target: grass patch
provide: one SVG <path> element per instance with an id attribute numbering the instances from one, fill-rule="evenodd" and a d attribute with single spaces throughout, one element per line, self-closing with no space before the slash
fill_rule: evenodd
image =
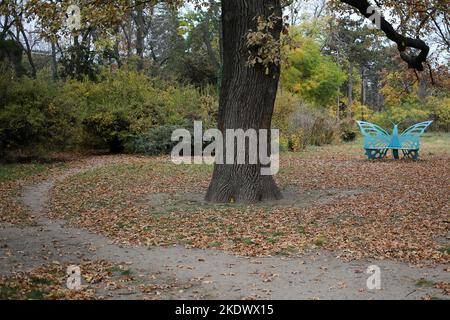
<path id="1" fill-rule="evenodd" d="M 43 300 L 48 292 L 38 289 L 32 289 L 31 291 L 26 294 L 25 298 L 28 300 Z"/>
<path id="2" fill-rule="evenodd" d="M 235 243 L 243 243 L 247 245 L 251 245 L 254 244 L 253 240 L 251 238 L 241 237 L 237 237 L 239 238 L 234 238 L 233 241 Z"/>
<path id="3" fill-rule="evenodd" d="M 445 247 L 443 247 L 438 249 L 438 251 L 443 253 L 450 254 L 450 245 L 449 245 Z"/>
<path id="4" fill-rule="evenodd" d="M 123 276 L 130 276 L 132 273 L 133 272 L 129 269 L 124 269 L 126 270 L 123 270 L 119 273 Z"/>
<path id="5" fill-rule="evenodd" d="M 219 247 L 223 244 L 222 243 L 217 241 L 213 241 L 213 242 L 208 243 L 208 247 L 212 247 L 211 248 L 215 247 Z"/>
<path id="6" fill-rule="evenodd" d="M 48 170 L 49 166 L 44 164 L 34 163 L 27 164 L 12 164 L 0 165 L 0 182 L 4 182 L 18 179 L 39 174 L 40 174 Z"/>
<path id="7" fill-rule="evenodd" d="M 52 285 L 53 283 L 53 281 L 49 279 L 46 278 L 32 277 L 30 279 L 33 284 L 38 285 Z"/>
<path id="8" fill-rule="evenodd" d="M 0 286 L 0 300 L 13 300 L 17 298 L 18 288 L 14 287 L 11 287 L 7 285 L 2 285 L 4 286 Z"/>
<path id="9" fill-rule="evenodd" d="M 418 280 L 417 280 L 415 285 L 417 286 L 415 287 L 433 287 L 435 283 L 433 281 L 422 278 Z"/>
<path id="10" fill-rule="evenodd" d="M 319 247 L 323 246 L 326 242 L 326 238 L 323 236 L 319 236 L 318 238 L 314 240 L 313 244 Z"/>
<path id="11" fill-rule="evenodd" d="M 275 255 L 280 256 L 286 257 L 291 256 L 291 255 L 295 250 L 296 249 L 292 246 L 287 247 L 289 248 L 283 248 L 275 253 Z"/>
<path id="12" fill-rule="evenodd" d="M 284 235 L 284 233 L 280 231 L 276 231 L 272 233 L 273 238 L 274 237 L 278 237 Z"/>
<path id="13" fill-rule="evenodd" d="M 298 226 L 297 229 L 297 233 L 302 234 L 300 235 L 304 235 L 306 233 L 305 230 L 304 226 Z"/>

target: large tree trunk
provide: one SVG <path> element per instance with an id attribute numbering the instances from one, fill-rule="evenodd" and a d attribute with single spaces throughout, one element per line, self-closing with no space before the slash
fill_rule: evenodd
<path id="1" fill-rule="evenodd" d="M 251 67 L 246 65 L 249 50 L 246 44 L 246 35 L 250 29 L 256 30 L 256 16 L 269 17 L 273 12 L 279 18 L 272 32 L 275 38 L 279 39 L 282 26 L 280 0 L 238 0 L 234 1 L 222 1 L 223 55 L 223 77 L 220 95 L 220 103 L 218 121 L 218 125 L 226 141 L 226 129 L 270 129 L 280 72 L 280 66 L 271 66 L 271 73 L 266 76 L 264 66 L 258 65 Z M 261 164 L 216 164 L 211 182 L 206 195 L 206 201 L 224 203 L 228 202 L 251 203 L 267 200 L 281 199 L 281 193 L 272 176 L 261 176 Z"/>

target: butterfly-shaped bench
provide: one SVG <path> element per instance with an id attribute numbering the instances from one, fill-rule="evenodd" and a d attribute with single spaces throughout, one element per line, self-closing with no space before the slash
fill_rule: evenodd
<path id="1" fill-rule="evenodd" d="M 379 126 L 368 122 L 361 121 L 357 121 L 358 124 L 364 137 L 364 148 L 369 159 L 380 159 L 384 158 L 389 150 L 392 150 L 393 156 L 395 159 L 399 159 L 399 150 L 401 150 L 405 158 L 417 160 L 419 155 L 420 143 L 420 136 L 424 133 L 426 129 L 433 121 L 428 121 L 416 124 L 406 129 L 403 133 L 399 135 L 398 130 L 398 125 L 395 124 L 391 135 L 385 130 Z"/>

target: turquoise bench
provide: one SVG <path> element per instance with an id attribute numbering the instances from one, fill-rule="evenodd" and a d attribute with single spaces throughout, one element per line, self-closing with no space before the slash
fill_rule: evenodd
<path id="1" fill-rule="evenodd" d="M 391 150 L 394 158 L 399 160 L 399 152 L 401 151 L 404 157 L 410 159 L 417 160 L 419 156 L 420 144 L 420 138 L 428 127 L 433 121 L 427 121 L 411 126 L 399 135 L 398 130 L 398 125 L 394 125 L 392 135 L 378 125 L 363 121 L 356 121 L 364 137 L 364 146 L 365 152 L 369 159 L 380 159 L 385 158 L 389 150 Z"/>

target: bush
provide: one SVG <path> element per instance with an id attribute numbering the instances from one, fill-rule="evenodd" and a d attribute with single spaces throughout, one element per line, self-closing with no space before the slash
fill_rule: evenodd
<path id="1" fill-rule="evenodd" d="M 392 123 L 400 124 L 399 125 L 400 130 L 404 129 L 416 123 L 430 119 L 432 112 L 430 108 L 427 104 L 420 101 L 418 97 L 410 95 L 400 99 L 399 105 L 386 105 L 384 110 L 381 112 L 374 113 L 367 121 L 375 123 L 386 129 L 392 128 Z"/>
<path id="2" fill-rule="evenodd" d="M 314 107 L 303 102 L 298 96 L 286 91 L 280 91 L 276 99 L 272 127 L 280 130 L 280 149 L 284 151 L 288 150 L 296 152 L 304 148 L 308 145 L 314 145 L 318 146 L 331 143 L 338 137 L 339 128 L 334 118 L 328 115 L 328 111 L 322 108 Z"/>
<path id="3" fill-rule="evenodd" d="M 34 80 L 26 78 L 15 79 L 12 73 L 2 72 L 0 76 L 0 153 L 25 150 L 29 153 L 42 154 L 52 150 L 61 150 L 71 148 L 108 148 L 113 152 L 122 152 L 131 137 L 142 136 L 146 139 L 160 139 L 158 131 L 162 127 L 178 126 L 187 127 L 191 126 L 194 120 L 203 120 L 205 129 L 215 126 L 215 118 L 218 108 L 218 102 L 213 87 L 207 87 L 201 90 L 190 86 L 183 86 L 150 78 L 142 74 L 123 70 L 113 73 L 105 72 L 98 75 L 99 83 L 85 79 L 81 81 L 74 80 L 53 82 L 40 79 Z"/>
<path id="4" fill-rule="evenodd" d="M 353 141 L 356 139 L 357 132 L 356 125 L 353 121 L 345 121 L 345 120 L 340 122 L 340 136 L 342 140 L 346 142 Z"/>
<path id="5" fill-rule="evenodd" d="M 99 138 L 108 145 L 110 153 L 119 153 L 124 151 L 124 144 L 130 128 L 130 123 L 123 111 L 118 111 L 104 110 L 90 116 L 83 120 L 83 126 L 87 132 Z"/>
<path id="6" fill-rule="evenodd" d="M 169 125 L 167 126 L 160 126 L 150 129 L 147 133 L 133 136 L 129 136 L 126 144 L 126 148 L 127 152 L 140 154 L 151 155 L 157 155 L 170 154 L 173 148 L 178 142 L 171 141 L 172 132 L 179 127 Z"/>
<path id="7" fill-rule="evenodd" d="M 286 133 L 288 131 L 291 118 L 297 106 L 301 103 L 300 100 L 291 93 L 285 90 L 279 90 L 276 99 L 274 108 L 274 112 L 272 122 L 272 128 L 278 129 L 282 132 Z"/>
<path id="8" fill-rule="evenodd" d="M 77 118 L 74 112 L 60 104 L 58 98 L 61 94 L 61 86 L 57 83 L 48 82 L 41 80 L 33 80 L 25 77 L 13 82 L 7 74 L 3 74 L 0 78 L 0 86 L 2 90 L 0 98 L 0 152 L 4 157 L 6 153 L 17 153 L 26 156 L 40 156 L 48 150 L 63 149 L 75 141 L 77 126 Z"/>
<path id="9" fill-rule="evenodd" d="M 84 104 L 85 112 L 83 123 L 90 140 L 99 139 L 113 151 L 118 152 L 123 151 L 125 142 L 129 145 L 126 150 L 146 150 L 150 148 L 146 141 L 156 134 L 160 127 L 180 126 L 187 127 L 195 120 L 206 120 L 205 126 L 213 126 L 213 121 L 210 116 L 215 114 L 218 107 L 217 99 L 211 92 L 206 90 L 202 92 L 191 86 L 184 86 L 176 85 L 159 80 L 149 78 L 141 74 L 122 70 L 112 74 L 105 74 L 102 81 L 97 83 L 89 81 L 79 82 L 72 82 L 70 93 L 72 99 L 77 100 L 79 104 Z M 148 145 L 142 148 L 137 146 L 142 144 Z M 129 141 L 133 136 L 134 142 Z"/>
<path id="10" fill-rule="evenodd" d="M 435 122 L 435 127 L 439 130 L 444 130 L 448 132 L 450 123 L 450 97 L 444 97 L 440 98 L 436 97 L 428 97 L 427 101 L 430 107 L 433 111 L 433 115 Z"/>
<path id="11" fill-rule="evenodd" d="M 358 101 L 354 101 L 352 108 L 353 112 L 353 119 L 358 120 L 366 121 L 372 117 L 374 113 L 374 111 L 370 109 L 367 105 L 363 105 Z"/>
<path id="12" fill-rule="evenodd" d="M 339 129 L 335 119 L 327 115 L 327 113 L 304 105 L 299 105 L 292 116 L 292 117 L 288 131 L 291 135 L 293 134 L 300 139 L 299 143 L 293 141 L 293 147 L 299 144 L 300 148 L 304 148 L 308 145 L 312 145 L 319 146 L 333 143 L 338 135 Z"/>

